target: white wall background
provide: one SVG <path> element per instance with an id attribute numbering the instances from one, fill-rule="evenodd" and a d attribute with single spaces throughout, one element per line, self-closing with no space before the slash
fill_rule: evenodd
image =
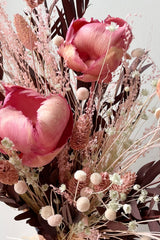
<path id="1" fill-rule="evenodd" d="M 131 24 L 133 28 L 133 33 L 135 37 L 131 46 L 131 49 L 138 47 L 145 48 L 151 52 L 150 54 L 153 60 L 157 65 L 160 69 L 160 16 L 159 18 L 160 0 L 97 0 L 91 0 L 91 5 L 88 10 L 86 16 L 88 19 L 92 17 L 103 20 L 109 14 L 115 17 L 121 17 L 126 19 L 126 17 Z M 0 204 L 0 239 L 4 240 L 11 239 L 25 239 L 29 240 L 31 236 L 35 234 L 35 230 L 30 227 L 23 222 L 15 222 L 13 217 L 18 214 L 18 212 L 1 203 Z M 22 6 L 26 7 L 24 0 L 7 0 L 6 9 L 10 16 L 21 11 Z"/>

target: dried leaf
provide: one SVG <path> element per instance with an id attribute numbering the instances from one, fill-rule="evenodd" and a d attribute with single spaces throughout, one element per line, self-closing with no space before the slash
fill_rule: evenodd
<path id="1" fill-rule="evenodd" d="M 72 21 L 72 20 L 77 18 L 76 16 L 76 12 L 75 7 L 74 0 L 62 0 L 63 7 L 67 23 L 67 27 L 69 27 L 69 26 Z"/>
<path id="2" fill-rule="evenodd" d="M 108 228 L 114 231 L 126 231 L 128 229 L 126 225 L 120 222 L 115 222 L 109 221 L 106 225 Z"/>
<path id="3" fill-rule="evenodd" d="M 66 21 L 65 21 L 63 13 L 57 8 L 59 7 L 56 7 L 58 12 L 58 13 L 61 23 L 62 37 L 64 37 L 65 38 L 67 30 L 67 28 Z"/>
<path id="4" fill-rule="evenodd" d="M 138 220 L 142 220 L 142 218 L 139 211 L 136 200 L 132 200 L 134 201 L 131 201 L 132 213 L 131 211 L 132 216 L 136 218 Z"/>
<path id="5" fill-rule="evenodd" d="M 29 211 L 24 212 L 18 215 L 14 218 L 16 221 L 22 220 L 32 217 L 33 213 L 29 210 Z"/>
<path id="6" fill-rule="evenodd" d="M 156 221 L 150 221 L 148 224 L 150 231 L 156 232 L 160 232 L 160 222 Z M 151 210 L 149 216 L 151 219 L 154 218 L 152 219 L 157 218 L 160 216 L 158 216 L 160 213 L 159 212 L 155 210 Z"/>
<path id="7" fill-rule="evenodd" d="M 76 0 L 77 12 L 78 18 L 81 18 L 83 14 L 84 8 L 84 1 L 82 0 Z"/>
<path id="8" fill-rule="evenodd" d="M 153 196 L 154 195 L 160 195 L 160 186 L 156 186 L 155 188 L 146 188 L 147 191 L 149 195 Z"/>
<path id="9" fill-rule="evenodd" d="M 59 17 L 51 28 L 51 39 L 52 39 L 57 35 L 63 36 L 61 35 L 63 35 L 62 32 L 62 28 L 61 24 L 62 26 L 61 19 L 60 17 Z"/>
<path id="10" fill-rule="evenodd" d="M 89 2 L 89 0 L 85 0 L 85 9 L 87 9 Z"/>
<path id="11" fill-rule="evenodd" d="M 156 162 L 147 170 L 149 171 L 146 171 L 145 176 L 142 181 L 141 186 L 142 187 L 152 182 L 160 173 L 160 160 Z"/>
<path id="12" fill-rule="evenodd" d="M 137 173 L 136 184 L 140 184 L 141 186 L 141 183 L 143 180 L 146 173 L 154 163 L 154 161 L 150 162 L 146 164 L 142 167 L 141 167 Z"/>

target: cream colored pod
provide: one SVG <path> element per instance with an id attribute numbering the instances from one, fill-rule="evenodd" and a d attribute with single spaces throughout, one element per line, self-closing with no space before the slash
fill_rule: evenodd
<path id="1" fill-rule="evenodd" d="M 62 215 L 58 214 L 57 214 L 50 216 L 47 220 L 48 224 L 53 227 L 60 226 L 60 224 L 61 224 L 63 219 Z"/>
<path id="2" fill-rule="evenodd" d="M 77 181 L 82 182 L 86 181 L 87 174 L 82 170 L 78 170 L 74 173 L 74 177 Z"/>
<path id="3" fill-rule="evenodd" d="M 94 185 L 98 185 L 102 182 L 102 178 L 101 174 L 100 174 L 96 172 L 96 173 L 91 174 L 90 179 L 91 183 Z"/>
<path id="4" fill-rule="evenodd" d="M 15 192 L 21 195 L 22 194 L 26 193 L 28 189 L 28 187 L 26 183 L 24 182 L 26 181 L 20 180 L 18 182 L 14 184 L 14 188 Z"/>
<path id="5" fill-rule="evenodd" d="M 87 100 L 89 96 L 89 92 L 87 88 L 83 87 L 81 87 L 77 89 L 76 94 L 78 100 L 83 100 L 81 101 L 86 100 Z"/>
<path id="6" fill-rule="evenodd" d="M 114 221 L 116 218 L 116 212 L 113 210 L 108 208 L 105 212 L 104 214 L 106 219 L 110 221 Z"/>
<path id="7" fill-rule="evenodd" d="M 54 210 L 53 207 L 52 207 L 49 205 L 45 206 L 43 206 L 40 210 L 40 212 L 39 212 L 41 216 L 44 220 L 47 220 L 50 216 L 54 214 Z"/>
<path id="8" fill-rule="evenodd" d="M 81 212 L 85 212 L 89 210 L 90 206 L 90 202 L 88 198 L 86 197 L 81 197 L 77 200 L 76 204 L 77 210 Z"/>

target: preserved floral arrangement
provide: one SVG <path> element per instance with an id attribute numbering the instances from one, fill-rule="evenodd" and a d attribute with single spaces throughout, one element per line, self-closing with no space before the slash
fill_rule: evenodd
<path id="1" fill-rule="evenodd" d="M 14 27 L 10 22 L 1 2 L 0 7 L 1 20 L 0 25 L 0 77 L 1 81 L 0 94 L 1 105 L 0 110 L 0 201 L 21 211 L 15 220 L 26 219 L 26 223 L 36 228 L 39 239 L 52 240 L 85 240 L 119 239 L 129 240 L 139 239 L 143 240 L 160 239 L 160 159 L 152 159 L 146 163 L 148 151 L 160 147 L 160 109 L 150 109 L 149 106 L 156 94 L 160 97 L 160 80 L 155 83 L 150 94 L 143 88 L 144 80 L 154 80 L 159 78 L 158 70 L 149 56 L 149 52 L 139 48 L 133 49 L 130 55 L 128 50 L 133 37 L 132 29 L 126 21 L 120 18 L 108 16 L 103 22 L 93 18 L 88 22 L 83 16 L 89 5 L 89 0 L 54 0 L 50 3 L 45 0 L 25 0 L 29 10 L 24 11 L 24 16 L 17 13 L 14 17 Z M 141 134 L 134 134 L 142 131 L 141 120 L 145 125 L 147 121 L 147 110 L 157 118 L 157 126 L 151 126 Z M 136 161 L 143 161 L 143 165 L 137 172 L 133 166 Z M 138 226 L 148 225 L 148 230 L 144 231 Z"/>

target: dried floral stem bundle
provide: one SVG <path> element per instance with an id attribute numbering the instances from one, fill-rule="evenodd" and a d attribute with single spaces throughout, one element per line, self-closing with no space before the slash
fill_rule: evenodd
<path id="1" fill-rule="evenodd" d="M 154 155 L 147 164 L 147 153 L 160 148 L 160 108 L 154 109 L 150 107 L 156 95 L 160 96 L 160 79 L 150 90 L 144 89 L 146 83 L 144 79 L 158 79 L 160 74 L 149 56 L 148 50 L 137 48 L 130 52 L 130 44 L 133 38 L 132 28 L 124 19 L 109 16 L 103 21 L 92 19 L 88 22 L 83 16 L 89 4 L 89 0 L 71 1 L 65 0 L 59 1 L 37 1 L 26 0 L 27 8 L 24 15 L 16 14 L 14 20 L 14 28 L 9 21 L 1 3 L 0 12 L 2 20 L 0 24 L 0 73 L 1 85 L 0 98 L 1 102 L 0 119 L 0 200 L 10 206 L 23 211 L 14 220 L 26 219 L 27 223 L 36 228 L 40 239 L 51 240 L 97 240 L 108 239 L 113 240 L 160 239 L 160 159 Z M 145 232 L 139 232 L 136 227 L 148 225 L 149 230 Z M 137 171 L 134 166 L 135 162 L 141 162 L 142 167 Z M 147 121 L 153 119 L 155 123 L 146 129 Z"/>

